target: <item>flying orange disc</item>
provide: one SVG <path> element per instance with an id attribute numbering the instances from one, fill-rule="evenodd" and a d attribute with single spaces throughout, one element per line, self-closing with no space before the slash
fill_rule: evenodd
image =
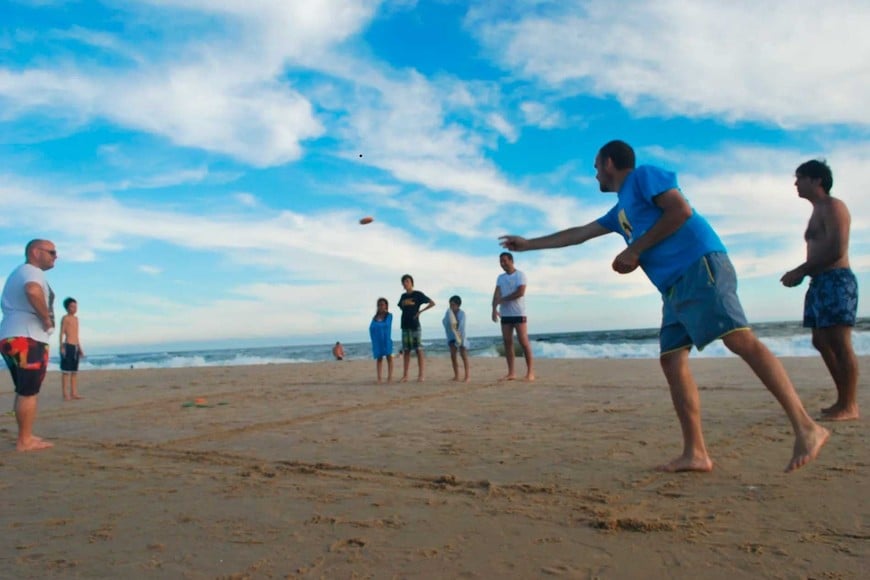
<path id="1" fill-rule="evenodd" d="M 368 216 L 367 216 L 360 219 L 359 222 L 361 225 L 365 225 L 373 222 L 375 218 Z"/>

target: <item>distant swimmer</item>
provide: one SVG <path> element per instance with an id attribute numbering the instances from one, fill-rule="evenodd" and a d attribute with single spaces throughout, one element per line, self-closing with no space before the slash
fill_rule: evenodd
<path id="1" fill-rule="evenodd" d="M 615 232 L 623 236 L 628 247 L 615 257 L 611 267 L 618 273 L 627 274 L 640 267 L 662 294 L 663 316 L 660 333 L 660 362 L 670 388 L 672 400 L 682 429 L 683 451 L 679 457 L 659 467 L 662 471 L 711 471 L 714 465 L 708 454 L 702 434 L 699 391 L 688 365 L 690 349 L 693 345 L 700 349 L 718 339 L 747 363 L 785 410 L 795 434 L 792 458 L 787 465 L 786 472 L 795 470 L 814 460 L 830 435 L 829 431 L 812 420 L 804 408 L 782 364 L 750 330 L 736 292 L 737 278 L 724 245 L 707 221 L 691 207 L 679 188 L 675 174 L 654 166 L 635 167 L 635 153 L 625 141 L 610 141 L 599 150 L 594 163 L 601 192 L 617 192 L 617 202 L 604 216 L 587 224 L 533 239 L 507 235 L 500 238 L 503 247 L 516 251 L 536 250 L 581 244 L 591 239 Z"/>
<path id="2" fill-rule="evenodd" d="M 332 349 L 332 353 L 335 359 L 340 361 L 344 359 L 345 355 L 344 349 L 341 343 L 337 341 Z"/>

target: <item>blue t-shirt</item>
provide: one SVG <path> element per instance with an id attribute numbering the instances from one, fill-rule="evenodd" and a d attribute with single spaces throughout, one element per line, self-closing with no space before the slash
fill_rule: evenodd
<path id="1" fill-rule="evenodd" d="M 606 214 L 597 220 L 600 225 L 614 232 L 620 233 L 629 245 L 648 231 L 664 212 L 654 202 L 655 197 L 671 189 L 679 189 L 675 173 L 644 164 L 630 172 L 619 190 L 617 204 Z M 639 264 L 653 284 L 663 293 L 669 289 L 691 265 L 706 254 L 713 252 L 726 252 L 726 248 L 708 222 L 693 209 L 692 216 L 673 234 L 641 254 Z"/>

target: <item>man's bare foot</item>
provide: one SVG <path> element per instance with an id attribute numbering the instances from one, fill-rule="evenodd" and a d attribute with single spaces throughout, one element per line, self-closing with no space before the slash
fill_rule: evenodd
<path id="1" fill-rule="evenodd" d="M 850 408 L 837 408 L 823 414 L 820 420 L 829 421 L 845 421 L 858 420 L 860 416 L 857 406 Z"/>
<path id="2" fill-rule="evenodd" d="M 24 442 L 18 441 L 16 445 L 17 452 L 25 452 L 36 451 L 51 448 L 55 444 L 35 436 Z"/>
<path id="3" fill-rule="evenodd" d="M 515 375 L 511 374 L 509 374 L 502 377 L 498 380 L 501 381 L 511 381 L 515 380 Z"/>
<path id="4" fill-rule="evenodd" d="M 70 401 L 73 399 L 70 397 L 66 396 L 62 399 L 65 401 Z"/>
<path id="5" fill-rule="evenodd" d="M 418 382 L 425 382 L 425 377 L 421 375 L 422 376 L 418 376 L 417 381 Z"/>
<path id="6" fill-rule="evenodd" d="M 710 472 L 713 468 L 713 463 L 708 456 L 693 457 L 693 456 L 686 457 L 681 456 L 668 463 L 656 467 L 657 471 L 672 473 L 692 471 L 693 472 Z"/>
<path id="7" fill-rule="evenodd" d="M 460 380 L 458 375 L 452 378 L 451 381 L 458 382 Z"/>
<path id="8" fill-rule="evenodd" d="M 408 376 L 406 375 L 400 379 L 400 382 L 404 383 L 408 381 Z"/>
<path id="9" fill-rule="evenodd" d="M 819 409 L 822 414 L 826 414 L 831 413 L 837 411 L 840 407 L 839 402 L 838 402 L 824 408 Z"/>
<path id="10" fill-rule="evenodd" d="M 471 377 L 467 376 L 465 377 L 463 382 L 467 383 L 470 382 L 470 378 Z"/>
<path id="11" fill-rule="evenodd" d="M 72 395 L 72 399 L 78 400 L 83 399 L 84 399 L 84 397 L 77 394 L 73 394 L 75 395 Z"/>
<path id="12" fill-rule="evenodd" d="M 524 378 L 525 381 L 530 382 L 534 382 L 536 378 L 534 374 L 535 373 L 528 373 Z"/>
<path id="13" fill-rule="evenodd" d="M 827 429 L 814 423 L 812 430 L 807 433 L 799 434 L 796 438 L 793 451 L 793 456 L 785 471 L 786 473 L 799 469 L 817 457 L 822 447 L 828 440 L 830 433 Z"/>

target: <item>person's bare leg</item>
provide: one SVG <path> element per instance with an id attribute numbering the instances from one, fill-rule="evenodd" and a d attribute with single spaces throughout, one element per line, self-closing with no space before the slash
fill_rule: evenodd
<path id="1" fill-rule="evenodd" d="M 527 323 L 521 323 L 516 325 L 517 337 L 520 344 L 523 350 L 526 361 L 527 371 L 525 378 L 528 381 L 535 381 L 533 354 L 527 330 Z"/>
<path id="2" fill-rule="evenodd" d="M 69 373 L 62 372 L 61 376 L 62 380 L 62 395 L 64 401 L 69 401 L 70 399 L 68 392 Z"/>
<path id="3" fill-rule="evenodd" d="M 467 355 L 467 350 L 464 346 L 459 348 L 460 354 L 463 362 L 464 370 L 464 382 L 469 382 L 470 378 L 470 370 L 468 354 Z"/>
<path id="4" fill-rule="evenodd" d="M 387 358 L 387 362 L 388 374 L 387 382 L 391 383 L 393 380 L 393 359 L 392 355 L 389 355 L 385 358 Z"/>
<path id="5" fill-rule="evenodd" d="M 507 374 L 499 380 L 515 380 L 515 375 L 514 367 L 515 361 L 515 357 L 513 345 L 513 329 L 514 325 L 510 324 L 501 324 L 502 333 L 505 350 L 505 354 L 508 370 Z"/>
<path id="6" fill-rule="evenodd" d="M 382 373 L 383 361 L 383 357 L 378 357 L 376 361 L 377 380 L 377 384 L 382 382 Z"/>
<path id="7" fill-rule="evenodd" d="M 782 406 L 790 421 L 795 435 L 793 455 L 785 470 L 789 472 L 796 470 L 815 459 L 830 435 L 829 431 L 812 420 L 805 410 L 783 365 L 755 335 L 751 330 L 746 329 L 733 332 L 722 338 L 727 348 L 743 359 Z"/>
<path id="8" fill-rule="evenodd" d="M 418 382 L 423 382 L 425 379 L 424 373 L 425 367 L 425 359 L 424 352 L 422 346 L 417 348 L 418 368 Z"/>
<path id="9" fill-rule="evenodd" d="M 690 371 L 688 363 L 689 348 L 662 354 L 660 358 L 660 364 L 669 385 L 672 402 L 680 423 L 683 440 L 683 450 L 681 455 L 668 463 L 658 467 L 659 471 L 674 472 L 690 471 L 707 472 L 713 470 L 713 463 L 709 456 L 705 444 L 701 424 L 700 399 L 697 385 Z"/>
<path id="10" fill-rule="evenodd" d="M 822 355 L 824 361 L 834 381 L 837 392 L 837 400 L 835 404 L 823 410 L 824 419 L 840 421 L 857 420 L 860 416 L 857 400 L 858 365 L 851 340 L 851 326 L 835 326 L 825 328 L 813 329 L 813 344 Z"/>
<path id="11" fill-rule="evenodd" d="M 451 361 L 454 374 L 453 381 L 459 381 L 459 374 L 457 354 L 457 348 L 455 344 L 451 343 L 449 345 Z"/>
<path id="12" fill-rule="evenodd" d="M 400 382 L 408 382 L 408 377 L 410 361 L 410 350 L 406 348 L 403 352 L 403 375 Z"/>
<path id="13" fill-rule="evenodd" d="M 85 397 L 80 396 L 78 392 L 77 385 L 77 373 L 73 372 L 75 373 L 70 373 L 70 385 L 71 389 L 70 391 L 70 395 L 72 399 L 82 399 Z"/>
<path id="14" fill-rule="evenodd" d="M 53 447 L 53 444 L 33 434 L 33 426 L 37 411 L 37 396 L 24 396 L 16 395 L 15 404 L 15 414 L 18 427 L 18 436 L 16 444 L 16 449 L 21 452 L 34 451 Z"/>

